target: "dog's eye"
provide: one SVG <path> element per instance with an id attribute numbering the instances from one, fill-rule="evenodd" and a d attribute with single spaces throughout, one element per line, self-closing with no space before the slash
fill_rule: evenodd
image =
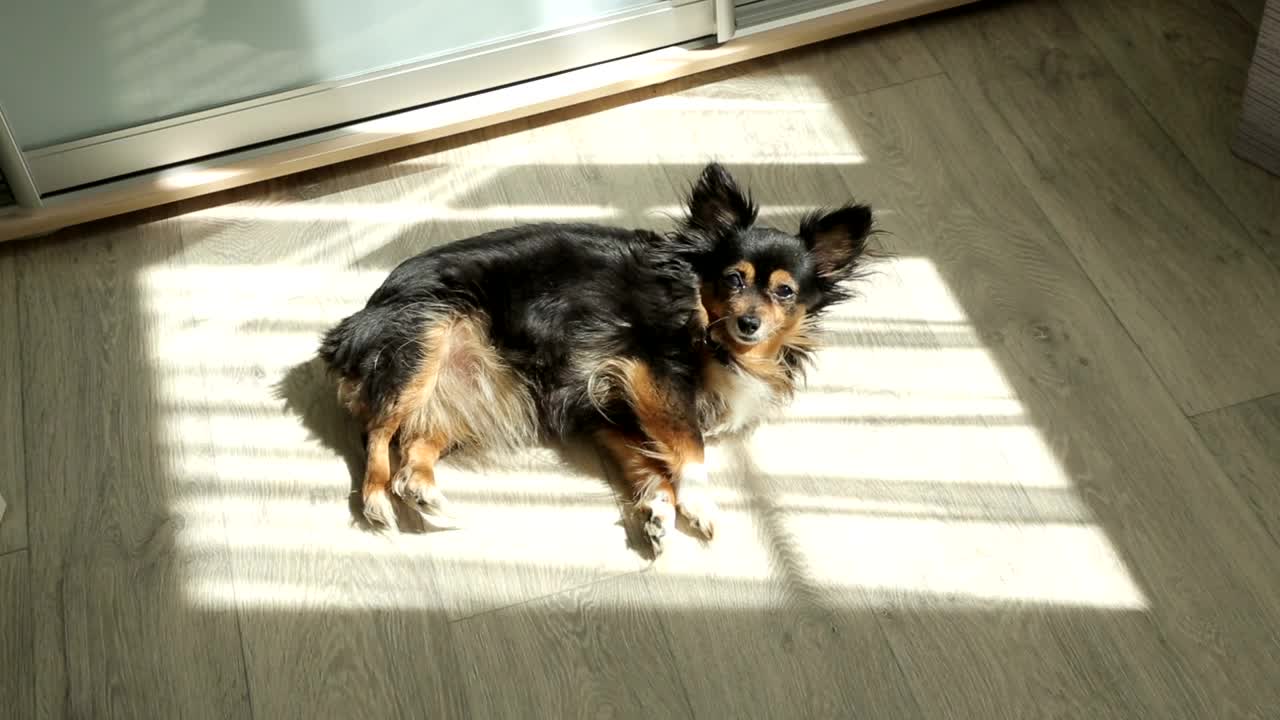
<path id="1" fill-rule="evenodd" d="M 745 281 L 743 275 L 739 272 L 732 272 L 726 276 L 726 282 L 729 287 L 736 290 L 745 287 Z"/>
<path id="2" fill-rule="evenodd" d="M 781 299 L 787 299 L 792 297 L 795 293 L 793 288 L 787 285 L 780 285 L 774 291 L 776 296 Z"/>

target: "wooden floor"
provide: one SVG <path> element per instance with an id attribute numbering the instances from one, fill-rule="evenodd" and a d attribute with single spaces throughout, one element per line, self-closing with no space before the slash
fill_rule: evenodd
<path id="1" fill-rule="evenodd" d="M 0 492 L 10 505 L 0 528 L 0 707 L 9 718 L 694 717 L 1023 718 L 1280 718 L 1280 181 L 1228 152 L 1261 1 L 991 2 L 525 122 L 0 250 Z M 806 208 L 857 198 L 877 206 L 892 259 L 831 322 L 832 340 L 787 418 L 710 452 L 714 484 L 726 515 L 711 546 L 680 535 L 654 564 L 632 550 L 602 462 L 592 451 L 539 449 L 494 465 L 449 464 L 440 482 L 469 522 L 461 531 L 375 536 L 354 526 L 348 492 L 361 469 L 356 437 L 311 360 L 319 332 L 358 306 L 396 262 L 427 247 L 518 221 L 575 219 L 665 228 L 687 182 L 713 156 L 750 184 L 768 221 L 791 229 Z"/>

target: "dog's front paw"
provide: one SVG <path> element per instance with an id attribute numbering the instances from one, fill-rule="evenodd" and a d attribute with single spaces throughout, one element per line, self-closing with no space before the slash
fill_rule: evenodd
<path id="1" fill-rule="evenodd" d="M 645 535 L 655 556 L 660 555 L 664 548 L 665 538 L 670 528 L 674 527 L 676 516 L 676 511 L 669 498 L 665 493 L 660 493 L 639 503 L 638 510 L 644 522 L 643 527 Z"/>
<path id="2" fill-rule="evenodd" d="M 693 529 L 705 539 L 710 540 L 714 537 L 716 524 L 719 517 L 720 510 L 708 492 L 704 487 L 695 486 L 682 488 L 679 492 L 678 510 L 685 518 Z"/>

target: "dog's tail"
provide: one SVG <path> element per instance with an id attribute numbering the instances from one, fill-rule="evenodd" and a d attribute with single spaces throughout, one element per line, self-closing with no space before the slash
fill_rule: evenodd
<path id="1" fill-rule="evenodd" d="M 362 375 L 362 365 L 369 353 L 381 345 L 382 336 L 391 318 L 387 317 L 389 308 L 374 306 L 365 308 L 344 319 L 323 334 L 317 354 L 329 369 L 339 377 L 356 378 Z"/>

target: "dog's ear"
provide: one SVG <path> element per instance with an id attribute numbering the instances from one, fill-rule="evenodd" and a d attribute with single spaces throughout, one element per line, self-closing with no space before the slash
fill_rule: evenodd
<path id="1" fill-rule="evenodd" d="M 873 220 L 871 208 L 865 205 L 849 204 L 830 212 L 816 211 L 805 217 L 800 226 L 800 235 L 814 260 L 817 275 L 827 282 L 838 282 L 851 276 L 858 267 L 858 262 L 866 252 L 868 238 L 872 230 Z"/>
<path id="2" fill-rule="evenodd" d="M 689 228 L 713 235 L 730 230 L 747 228 L 756 220 L 757 208 L 749 194 L 741 190 L 722 165 L 712 162 L 705 167 L 691 192 L 688 202 L 688 217 L 686 224 Z"/>

